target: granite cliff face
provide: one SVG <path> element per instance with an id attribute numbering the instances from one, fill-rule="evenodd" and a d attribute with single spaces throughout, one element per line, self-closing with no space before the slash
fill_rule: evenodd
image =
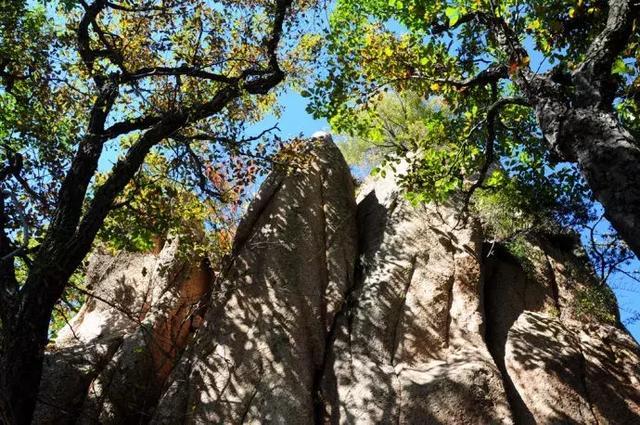
<path id="1" fill-rule="evenodd" d="M 301 173 L 274 172 L 265 182 L 237 231 L 233 254 L 215 281 L 202 264 L 185 264 L 174 255 L 176 242 L 168 243 L 159 255 L 95 256 L 87 280 L 99 298 L 91 298 L 60 335 L 47 356 L 35 424 L 140 423 L 163 424 L 237 423 L 324 424 L 640 424 L 640 348 L 617 322 L 613 305 L 605 312 L 613 321 L 581 311 L 581 296 L 597 287 L 573 237 L 540 235 L 527 241 L 527 256 L 515 255 L 503 246 L 487 244 L 478 221 L 459 222 L 454 206 L 413 206 L 404 199 L 392 176 L 365 182 L 356 199 L 348 167 L 328 135 L 310 141 L 310 165 Z"/>

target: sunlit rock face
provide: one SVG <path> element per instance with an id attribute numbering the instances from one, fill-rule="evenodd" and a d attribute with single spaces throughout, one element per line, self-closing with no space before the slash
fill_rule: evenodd
<path id="1" fill-rule="evenodd" d="M 524 311 L 509 331 L 505 352 L 506 368 L 516 390 L 527 408 L 521 418 L 521 423 L 557 424 L 561 423 L 582 424 L 628 424 L 639 423 L 640 411 L 639 377 L 640 351 L 636 343 L 624 332 L 612 326 L 595 324 L 584 326 L 565 323 L 555 317 Z"/>
<path id="2" fill-rule="evenodd" d="M 368 181 L 359 192 L 358 216 L 360 252 L 356 286 L 352 295 L 352 304 L 337 326 L 331 361 L 326 372 L 325 390 L 328 401 L 325 414 L 331 423 L 393 424 L 402 423 L 512 423 L 511 416 L 500 374 L 483 340 L 482 281 L 482 239 L 478 222 L 461 223 L 451 207 L 413 206 L 404 199 L 392 175 L 387 174 L 387 178 Z"/>
<path id="3" fill-rule="evenodd" d="M 232 259 L 224 280 L 215 286 L 205 324 L 173 375 L 173 379 L 158 408 L 152 424 L 196 423 L 254 423 L 311 424 L 316 420 L 319 388 L 325 366 L 330 333 L 337 313 L 344 307 L 346 295 L 353 285 L 353 274 L 356 255 L 356 234 L 354 189 L 348 166 L 329 137 L 321 136 L 309 141 L 308 163 L 302 171 L 277 171 L 267 179 L 238 230 Z"/>
<path id="4" fill-rule="evenodd" d="M 35 423 L 244 424 L 640 424 L 640 348 L 617 321 L 615 306 L 609 304 L 597 316 L 581 310 L 580 298 L 597 286 L 576 238 L 569 235 L 535 235 L 528 239 L 525 254 L 517 256 L 505 246 L 488 242 L 477 218 L 460 219 L 458 204 L 413 206 L 404 199 L 393 174 L 367 180 L 355 195 L 348 167 L 327 132 L 309 139 L 303 169 L 276 170 L 268 177 L 238 228 L 232 255 L 214 280 L 202 267 L 181 263 L 169 243 L 159 256 L 126 254 L 93 259 L 88 281 L 98 296 L 110 300 L 110 305 L 92 298 L 60 336 L 47 360 L 41 402 Z M 206 308 L 205 321 L 192 336 L 194 308 Z M 120 302 L 138 319 L 120 314 Z M 158 265 L 171 272 L 159 278 Z M 49 406 L 66 406 L 63 412 Z"/>
<path id="5" fill-rule="evenodd" d="M 569 235 L 539 235 L 531 245 L 526 258 L 516 258 L 501 247 L 494 247 L 490 258 L 485 261 L 485 299 L 486 341 L 501 372 L 514 418 L 518 424 L 625 424 L 640 423 L 640 347 L 620 325 L 616 325 L 617 313 L 614 305 L 609 306 L 608 320 L 580 312 L 579 298 L 598 286 L 582 252 L 577 237 Z"/>
<path id="6" fill-rule="evenodd" d="M 201 297 L 208 289 L 211 279 L 207 268 L 197 260 L 192 265 L 177 256 L 178 239 L 166 240 L 161 252 L 157 254 L 136 254 L 123 252 L 115 256 L 96 253 L 90 259 L 85 286 L 92 295 L 74 318 L 60 331 L 55 343 L 46 355 L 39 399 L 33 424 L 107 424 L 138 423 L 154 408 L 166 379 L 183 349 L 192 330 L 191 321 L 199 315 Z"/>

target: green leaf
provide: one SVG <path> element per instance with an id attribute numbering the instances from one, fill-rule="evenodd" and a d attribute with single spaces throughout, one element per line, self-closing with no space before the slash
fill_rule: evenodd
<path id="1" fill-rule="evenodd" d="M 445 11 L 446 16 L 449 20 L 449 24 L 450 26 L 454 26 L 456 24 L 460 17 L 461 13 L 459 8 L 451 7 L 447 7 Z"/>
<path id="2" fill-rule="evenodd" d="M 626 63 L 620 58 L 618 58 L 614 63 L 612 67 L 612 73 L 615 74 L 622 75 L 626 73 L 628 71 Z"/>

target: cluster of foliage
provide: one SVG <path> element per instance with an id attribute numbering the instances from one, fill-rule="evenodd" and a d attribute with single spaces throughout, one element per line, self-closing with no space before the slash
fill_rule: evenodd
<path id="1" fill-rule="evenodd" d="M 603 323 L 615 324 L 618 318 L 615 313 L 617 306 L 615 296 L 608 286 L 597 286 L 587 287 L 579 291 L 576 295 L 575 306 L 576 304 L 576 313 L 580 316 L 591 318 Z"/>
<path id="2" fill-rule="evenodd" d="M 530 55 L 524 55 L 520 63 L 515 63 L 498 41 L 498 36 L 479 21 L 478 17 L 486 12 L 503 20 L 538 61 L 538 71 L 557 65 L 557 73 L 574 69 L 584 57 L 591 43 L 604 27 L 607 17 L 608 3 L 602 0 L 532 1 L 508 0 L 468 0 L 433 2 L 417 0 L 370 0 L 364 1 L 340 0 L 331 15 L 327 49 L 330 55 L 326 77 L 306 93 L 311 99 L 311 112 L 318 116 L 331 117 L 333 124 L 346 129 L 358 125 L 349 123 L 348 114 L 355 108 L 363 107 L 384 88 L 402 91 L 409 89 L 421 94 L 440 97 L 458 113 L 471 112 L 473 108 L 485 109 L 492 102 L 491 87 L 483 83 L 495 81 L 501 94 L 513 94 L 519 89 L 508 81 L 498 81 L 495 76 L 513 75 L 519 68 L 530 65 Z M 639 37 L 636 31 L 612 67 L 612 76 L 625 82 L 625 91 L 620 93 L 616 108 L 631 130 L 637 133 L 640 125 L 637 121 L 640 56 L 638 52 Z M 508 117 L 502 120 L 512 125 L 513 120 Z"/>
<path id="3" fill-rule="evenodd" d="M 411 90 L 400 93 L 390 92 L 379 95 L 375 104 L 371 104 L 355 113 L 349 122 L 359 129 L 349 131 L 340 146 L 349 162 L 367 172 L 385 173 L 387 167 L 395 169 L 401 161 L 404 168 L 399 179 L 411 202 L 443 202 L 471 187 L 476 180 L 484 159 L 483 153 L 484 139 L 482 133 L 474 136 L 471 127 L 475 125 L 478 113 L 457 115 L 442 98 L 425 99 Z M 504 144 L 496 145 L 495 158 L 482 185 L 474 190 L 470 203 L 483 218 L 489 232 L 497 240 L 508 240 L 523 232 L 586 223 L 592 218 L 588 189 L 576 168 L 567 166 L 551 168 L 543 149 L 524 151 L 511 131 L 498 134 Z"/>
<path id="4" fill-rule="evenodd" d="M 102 13 L 92 18 L 83 34 L 78 29 L 88 17 L 78 1 L 46 1 L 45 7 L 37 2 L 3 1 L 0 77 L 3 86 L 0 92 L 0 137 L 3 161 L 19 158 L 21 171 L 4 180 L 4 189 L 13 195 L 6 202 L 6 233 L 13 235 L 28 227 L 30 239 L 42 240 L 54 212 L 57 194 L 80 141 L 88 135 L 87 126 L 100 82 L 95 78 L 121 78 L 119 92 L 105 123 L 107 157 L 127 152 L 147 129 L 164 114 L 178 113 L 205 103 L 226 83 L 254 66 L 256 75 L 261 75 L 256 66 L 264 60 L 263 41 L 270 31 L 269 4 L 258 2 L 232 2 L 222 7 L 211 2 L 187 1 L 104 2 Z M 248 92 L 242 93 L 219 113 L 197 120 L 160 142 L 156 154 L 165 157 L 179 183 L 217 196 L 223 204 L 235 197 L 204 186 L 210 183 L 221 185 L 219 178 L 231 178 L 227 185 L 238 191 L 236 179 L 244 177 L 247 184 L 257 172 L 258 162 L 264 163 L 273 138 L 262 139 L 262 152 L 256 148 L 258 138 L 242 138 L 245 129 L 268 113 L 278 113 L 275 90 L 263 96 L 253 96 Z M 314 43 L 311 36 L 304 36 L 299 45 L 288 41 L 289 55 L 282 60 L 283 71 L 298 75 Z M 218 179 L 207 178 L 213 164 L 227 163 L 231 160 L 242 168 L 232 173 L 217 172 Z M 104 183 L 110 173 L 106 165 L 96 183 Z M 90 70 L 83 55 L 89 55 Z M 297 5 L 302 11 L 311 4 Z M 246 157 L 256 155 L 253 162 Z"/>
<path id="5" fill-rule="evenodd" d="M 97 237 L 101 245 L 114 252 L 121 250 L 146 252 L 156 250 L 160 242 L 169 235 L 180 237 L 182 251 L 188 252 L 195 257 L 207 257 L 214 267 L 229 250 L 234 228 L 249 190 L 254 182 L 271 167 L 273 153 L 267 153 L 263 144 L 259 144 L 255 152 L 230 156 L 228 161 L 213 164 L 208 161 L 200 164 L 205 156 L 203 151 L 193 155 L 190 159 L 198 164 L 186 164 L 158 150 L 150 153 L 140 170 L 120 194 Z M 208 150 L 212 147 L 207 144 L 191 144 L 188 151 L 192 153 L 195 149 Z M 96 185 L 101 184 L 108 176 L 100 173 L 96 178 Z M 195 166 L 190 172 L 186 168 L 190 165 Z M 192 170 L 201 170 L 197 174 Z"/>
<path id="6" fill-rule="evenodd" d="M 362 169 L 382 173 L 403 163 L 402 184 L 412 202 L 445 201 L 454 196 L 480 214 L 493 240 L 510 242 L 533 231 L 553 232 L 568 227 L 592 236 L 585 246 L 601 283 L 618 273 L 638 282 L 638 273 L 631 269 L 634 256 L 627 243 L 637 251 L 638 240 L 629 232 L 622 236 L 601 218 L 619 206 L 611 204 L 600 207 L 591 188 L 598 187 L 601 193 L 607 182 L 586 181 L 583 166 L 569 143 L 580 144 L 561 133 L 563 114 L 540 120 L 554 102 L 577 108 L 591 95 L 579 94 L 584 79 L 593 78 L 591 89 L 596 99 L 587 109 L 611 115 L 633 142 L 640 134 L 640 34 L 637 30 L 639 5 L 626 1 L 586 0 L 541 1 L 501 0 L 460 0 L 436 2 L 417 0 L 339 0 L 331 14 L 326 46 L 327 68 L 323 76 L 303 94 L 310 99 L 309 110 L 316 117 L 327 117 L 335 131 L 347 135 L 342 148 L 347 158 Z M 610 187 L 611 192 L 635 188 Z"/>
<path id="7" fill-rule="evenodd" d="M 100 74 L 113 79 L 119 67 L 123 83 L 129 83 L 110 107 L 113 118 L 107 121 L 106 156 L 120 159 L 141 137 L 141 131 L 150 126 L 142 122 L 207 102 L 226 80 L 245 72 L 246 64 L 258 64 L 264 55 L 261 45 L 269 30 L 268 5 L 238 2 L 222 8 L 208 2 L 186 1 L 130 3 L 103 3 L 104 14 L 92 18 L 84 32 L 78 32 L 89 12 L 76 1 L 46 2 L 3 1 L 0 52 L 0 139 L 2 160 L 14 167 L 3 176 L 4 206 L 4 232 L 16 243 L 11 243 L 20 270 L 16 275 L 21 286 L 29 275 L 24 269 L 33 261 L 33 254 L 45 237 L 54 214 L 60 188 L 78 146 L 87 131 Z M 245 92 L 218 114 L 198 121 L 159 143 L 142 168 L 114 202 L 115 207 L 97 238 L 114 249 L 150 250 L 154 239 L 172 232 L 186 236 L 195 221 L 217 231 L 207 232 L 208 244 L 184 243 L 218 258 L 226 252 L 231 235 L 224 235 L 245 189 L 268 164 L 277 139 L 266 134 L 243 138 L 243 130 L 268 113 L 278 113 L 275 90 L 260 98 Z M 312 36 L 303 36 L 299 45 L 289 44 L 290 54 L 283 61 L 283 69 L 297 75 L 314 43 Z M 95 176 L 84 209 L 88 207 L 94 191 L 108 181 L 111 171 L 103 159 L 103 171 Z M 301 10 L 311 6 L 303 3 Z"/>

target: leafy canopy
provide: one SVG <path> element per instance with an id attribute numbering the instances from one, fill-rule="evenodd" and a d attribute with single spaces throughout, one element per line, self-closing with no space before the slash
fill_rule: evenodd
<path id="1" fill-rule="evenodd" d="M 49 322 L 54 314 L 52 331 L 61 326 L 67 313 L 81 303 L 83 292 L 74 290 L 81 279 L 82 263 L 96 240 L 110 249 L 151 250 L 156 241 L 170 235 L 180 236 L 185 250 L 194 255 L 207 255 L 214 264 L 228 251 L 236 215 L 245 199 L 246 190 L 270 165 L 281 142 L 273 128 L 256 135 L 247 130 L 268 114 L 279 115 L 277 98 L 287 74 L 291 84 L 299 84 L 308 74 L 308 64 L 320 40 L 317 35 L 304 35 L 317 8 L 313 0 L 108 0 L 0 0 L 0 186 L 0 340 L 12 341 L 12 345 L 0 344 L 8 385 L 3 390 L 23 422 L 29 422 L 38 387 L 40 361 Z"/>
<path id="2" fill-rule="evenodd" d="M 301 25 L 314 4 L 303 0 L 289 10 L 286 2 L 244 0 L 219 2 L 187 0 L 103 1 L 3 1 L 0 22 L 0 162 L 6 165 L 2 184 L 9 197 L 5 200 L 3 229 L 15 250 L 32 243 L 34 252 L 51 227 L 60 199 L 61 188 L 84 146 L 103 146 L 77 166 L 91 178 L 86 199 L 74 208 L 88 212 L 100 189 L 113 184 L 119 171 L 113 164 L 138 162 L 142 166 L 131 184 L 109 196 L 118 207 L 112 216 L 128 217 L 135 207 L 147 217 L 159 211 L 159 198 L 172 204 L 174 217 L 190 215 L 193 202 L 178 203 L 177 192 L 215 203 L 221 205 L 242 203 L 242 192 L 267 166 L 280 141 L 271 131 L 252 137 L 245 130 L 267 114 L 278 114 L 277 95 L 281 87 L 269 90 L 285 72 L 292 74 L 291 84 L 304 77 L 309 55 L 319 40 L 302 33 Z M 143 238 L 119 245 L 129 247 L 149 246 L 148 230 L 131 222 L 131 237 Z M 284 10 L 284 29 L 275 29 L 274 16 Z M 156 140 L 145 142 L 154 128 L 164 126 L 166 135 L 152 135 Z M 139 153 L 148 150 L 152 155 L 145 161 L 140 161 Z M 114 232 L 101 232 L 101 237 L 115 237 Z M 84 182 L 76 187 L 82 195 Z M 33 260 L 33 252 L 22 253 Z M 140 218 L 139 224 L 151 222 Z"/>
<path id="3" fill-rule="evenodd" d="M 466 139 L 461 150 L 459 132 L 468 131 L 466 116 L 458 117 L 438 98 L 426 100 L 410 90 L 400 93 L 384 93 L 376 103 L 356 113 L 352 118 L 352 122 L 363 125 L 361 129 L 345 138 L 340 145 L 349 163 L 375 174 L 397 168 L 400 157 L 406 168 L 400 174 L 400 182 L 405 188 L 408 199 L 415 203 L 435 201 L 444 202 L 452 196 L 458 196 L 463 188 L 472 184 L 475 170 L 482 165 L 482 139 Z M 498 240 L 506 240 L 519 233 L 544 227 L 548 229 L 556 223 L 567 225 L 578 220 L 587 221 L 590 204 L 584 199 L 588 191 L 573 168 L 563 167 L 552 172 L 545 170 L 543 161 L 534 161 L 521 152 L 498 151 L 503 161 L 493 164 L 482 187 L 475 190 L 472 202 L 489 227 L 489 232 Z"/>
<path id="4" fill-rule="evenodd" d="M 552 205 L 557 218 L 564 224 L 588 223 L 591 195 L 576 167 L 570 164 L 558 164 L 558 158 L 545 142 L 533 109 L 528 106 L 514 77 L 520 67 L 533 67 L 533 72 L 549 72 L 559 81 L 581 61 L 597 34 L 604 28 L 608 7 L 606 1 L 572 0 L 567 1 L 473 0 L 456 1 L 392 0 L 339 0 L 331 16 L 326 48 L 328 68 L 325 77 L 304 93 L 310 100 L 309 111 L 317 117 L 327 117 L 335 130 L 349 135 L 362 143 L 392 145 L 393 155 L 383 157 L 383 164 L 399 157 L 410 161 L 410 174 L 403 180 L 410 197 L 418 201 L 442 200 L 459 191 L 471 193 L 480 189 L 505 190 L 532 195 L 534 209 Z M 638 132 L 637 110 L 640 104 L 640 55 L 637 48 L 640 38 L 637 31 L 614 64 L 610 77 L 620 85 L 614 104 L 619 117 L 631 132 Z M 486 22 L 493 15 L 507 26 L 524 49 L 514 54 L 505 44 L 503 34 Z M 396 93 L 396 111 L 408 110 L 419 117 L 401 116 L 389 109 L 389 96 L 384 93 Z M 413 118 L 419 119 L 399 133 L 396 127 Z"/>

